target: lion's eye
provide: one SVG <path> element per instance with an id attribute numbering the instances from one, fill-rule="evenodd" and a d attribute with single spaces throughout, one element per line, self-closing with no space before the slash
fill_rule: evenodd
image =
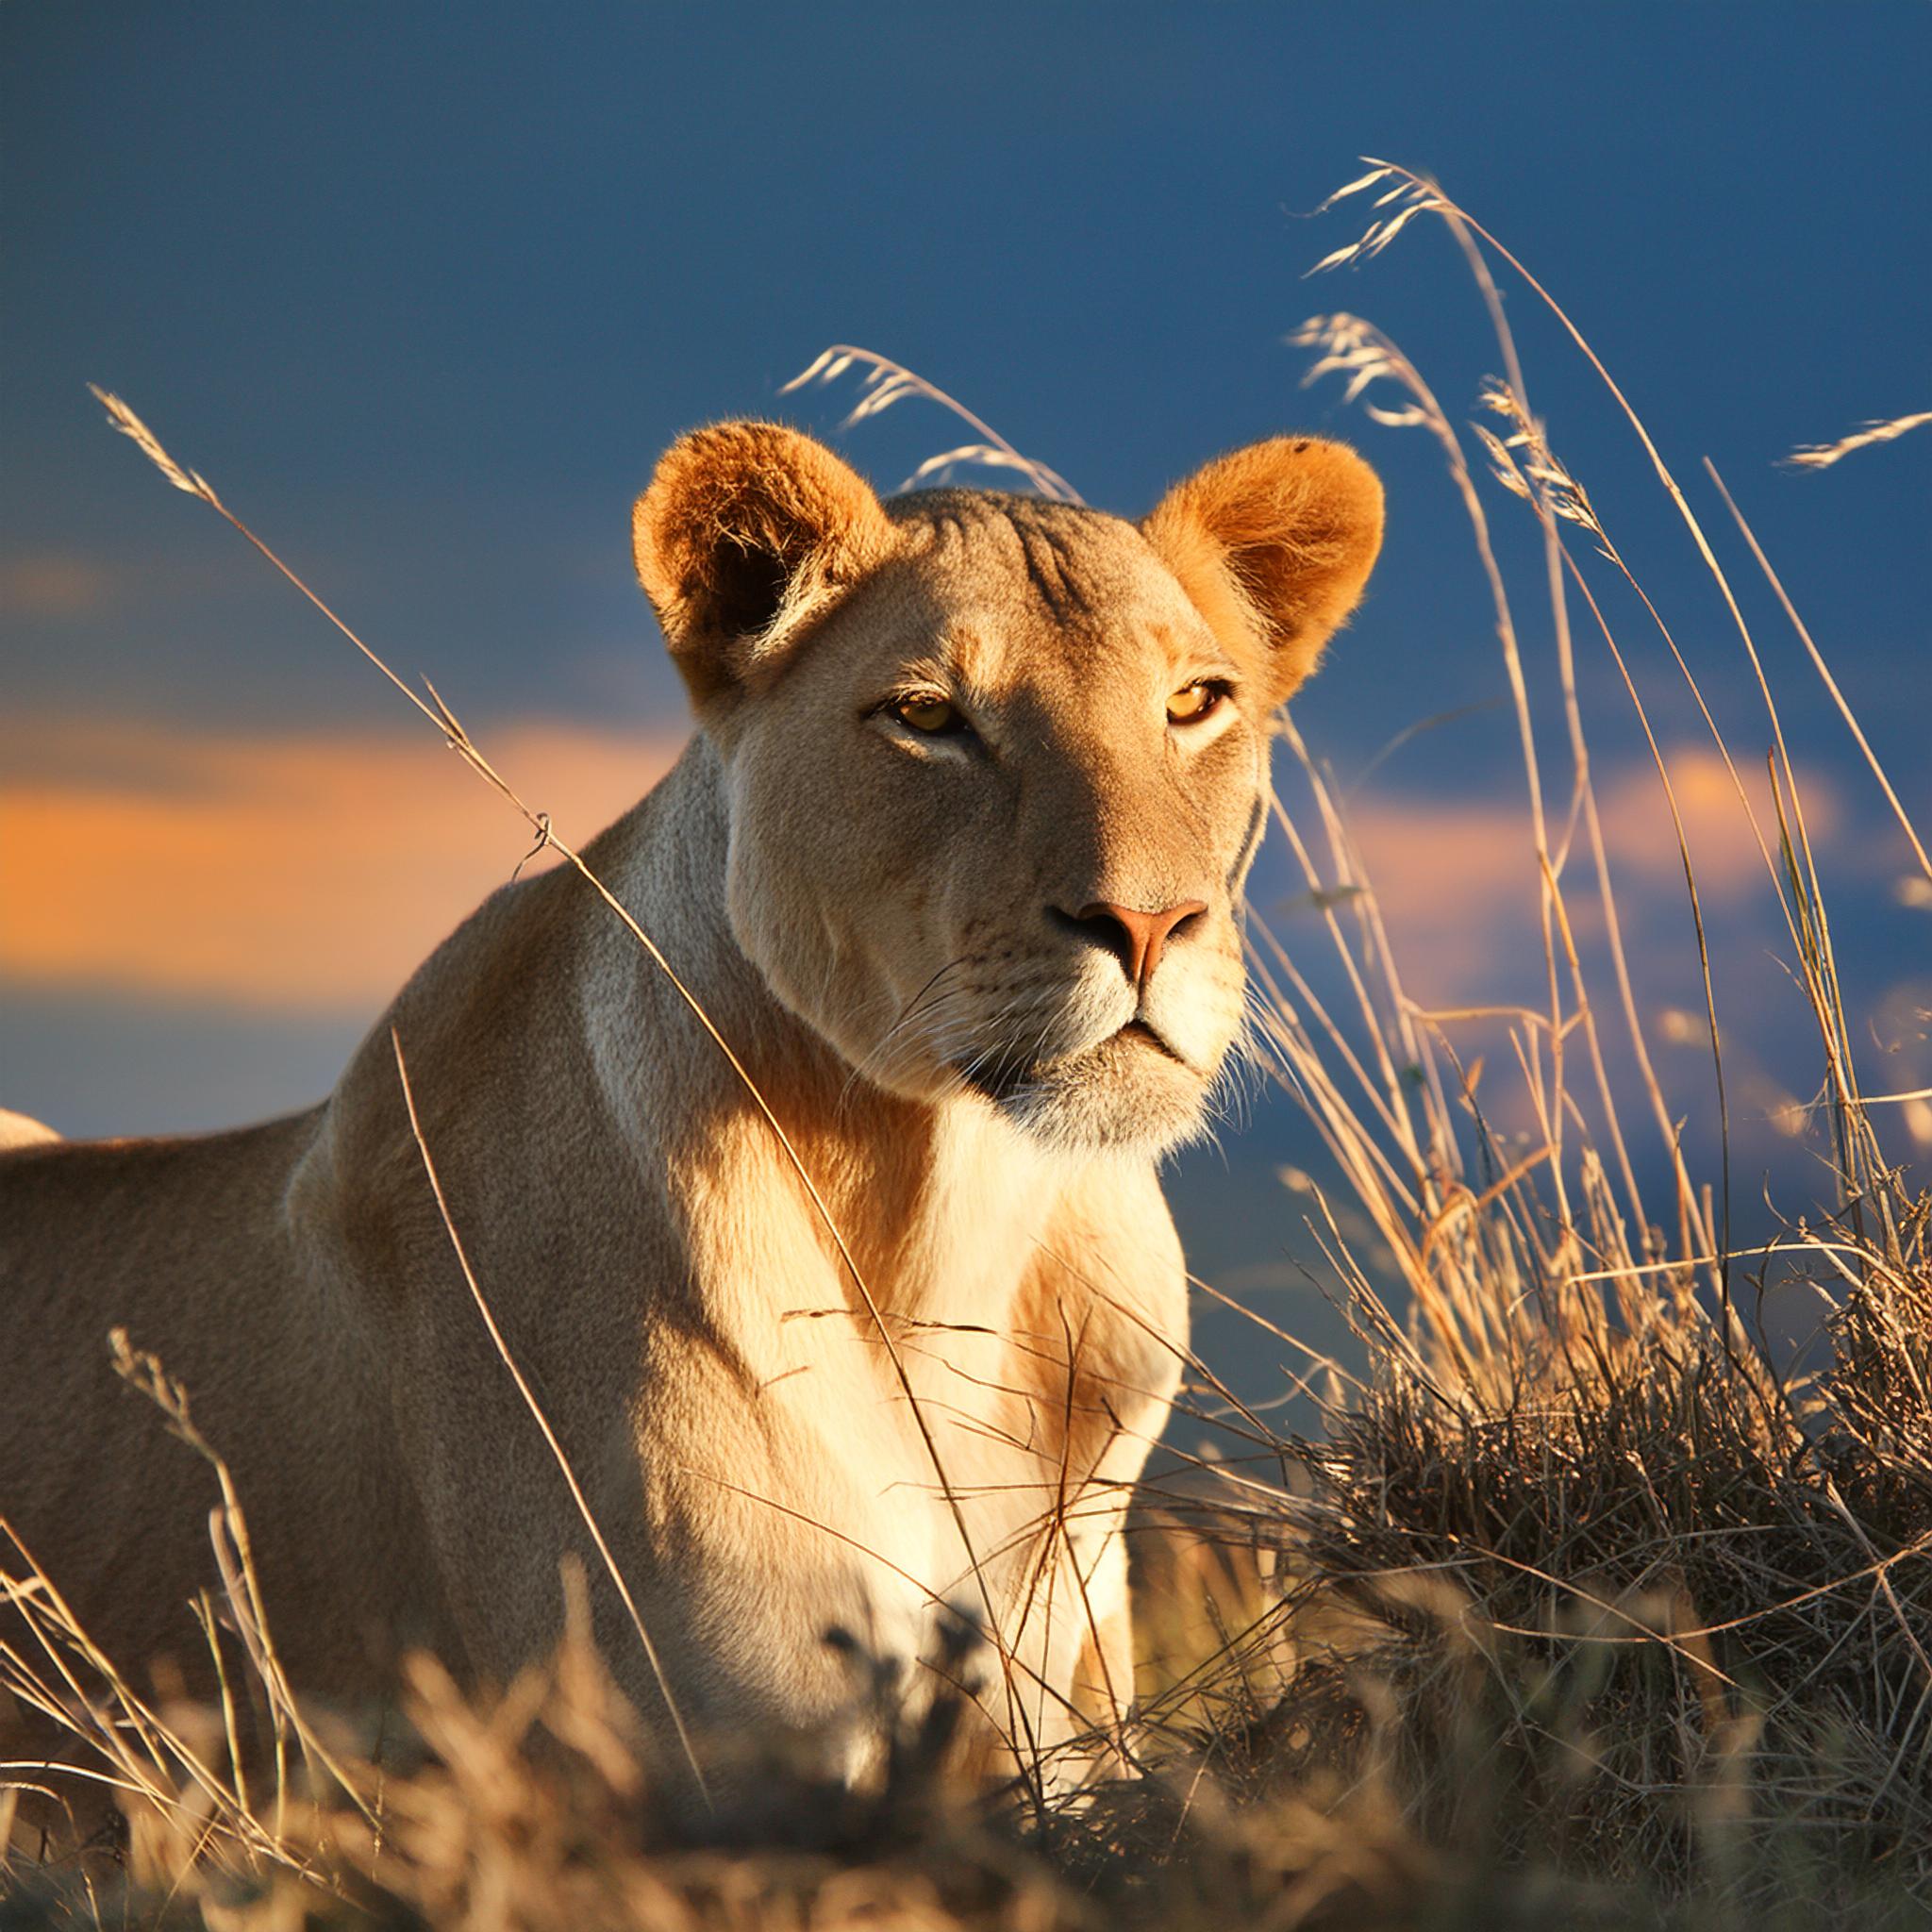
<path id="1" fill-rule="evenodd" d="M 909 729 L 924 735 L 942 735 L 964 728 L 964 719 L 948 700 L 932 696 L 914 696 L 895 700 L 889 706 L 892 715 Z"/>
<path id="2" fill-rule="evenodd" d="M 1170 695 L 1166 707 L 1168 719 L 1174 724 L 1191 724 L 1203 721 L 1217 709 L 1228 694 L 1228 687 L 1215 680 L 1202 679 L 1193 682 Z"/>

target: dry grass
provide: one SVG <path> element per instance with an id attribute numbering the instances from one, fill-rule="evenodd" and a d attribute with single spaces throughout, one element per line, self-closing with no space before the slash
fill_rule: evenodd
<path id="1" fill-rule="evenodd" d="M 1916 428 L 1932 425 L 1932 411 L 1921 411 L 1884 421 L 1872 421 L 1830 444 L 1803 446 L 1792 451 L 1786 460 L 1796 467 L 1818 469 L 1831 466 L 1856 451 L 1893 440 Z"/>
<path id="2" fill-rule="evenodd" d="M 107 1782 L 127 1818 L 126 1859 L 43 1867 L 17 1844 L 0 1926 L 58 1921 L 258 1928 L 307 1925 L 1089 1927 L 1922 1924 L 1932 1915 L 1932 1198 L 1888 1152 L 1886 1104 L 1862 1089 L 1820 871 L 1771 681 L 1723 562 L 1663 456 L 1574 324 L 1510 254 L 1435 184 L 1380 162 L 1334 199 L 1379 195 L 1370 230 L 1320 266 L 1365 261 L 1423 217 L 1447 226 L 1493 323 L 1501 366 L 1478 462 L 1411 359 L 1359 318 L 1319 316 L 1297 338 L 1378 424 L 1435 439 L 1486 575 L 1517 724 L 1543 955 L 1539 1005 L 1427 1010 L 1409 998 L 1335 789 L 1291 724 L 1281 728 L 1311 805 L 1277 818 L 1319 914 L 1345 1006 L 1324 1006 L 1307 962 L 1256 928 L 1257 1046 L 1325 1140 L 1334 1169 L 1311 1222 L 1370 1365 L 1358 1381 L 1327 1370 L 1318 1438 L 1285 1437 L 1192 1363 L 1230 1448 L 1150 1485 L 1134 1522 L 1141 1654 L 1127 1775 L 1054 1806 L 978 1789 L 956 1771 L 951 1699 L 912 1722 L 882 1709 L 895 1746 L 874 1785 L 834 1791 L 776 1762 L 700 1826 L 652 1804 L 626 1712 L 581 1635 L 491 1703 L 467 1703 L 430 1659 L 414 1668 L 408 1759 L 295 1703 L 281 1679 L 248 1561 L 243 1500 L 227 1491 L 214 1528 L 227 1601 L 202 1606 L 211 1650 L 242 1660 L 214 1711 L 144 1695 L 116 1674 L 22 1551 L 4 1578 L 39 1648 L 8 1650 L 0 1669 L 17 1695 L 65 1717 L 75 1778 Z M 1714 1175 L 1694 1174 L 1646 1037 L 1595 796 L 1576 654 L 1600 646 L 1614 664 L 1669 797 L 1647 666 L 1680 680 L 1751 813 L 1754 794 L 1667 620 L 1535 410 L 1492 275 L 1498 262 L 1541 300 L 1624 412 L 1736 628 L 1741 686 L 1761 703 L 1772 806 L 1752 821 L 1817 1053 L 1832 1193 L 1814 1216 L 1750 1247 L 1733 1242 L 1728 1141 Z M 1541 561 L 1529 593 L 1555 654 L 1533 674 L 1561 696 L 1561 741 L 1539 742 L 1514 587 L 1499 563 L 1481 464 L 1536 523 Z M 899 364 L 840 347 L 800 380 L 867 371 L 860 415 L 915 396 L 966 412 Z M 1739 525 L 1930 882 L 1924 844 L 1740 516 Z M 1677 824 L 1718 1108 L 1724 1110 L 1724 1030 L 1693 862 Z M 1534 1131 L 1526 1147 L 1493 1131 L 1480 1070 L 1499 1037 Z M 927 467 L 983 461 L 1071 498 L 1071 488 L 968 416 L 978 440 Z M 1764 1299 L 1804 1289 L 1822 1311 L 1811 1351 L 1773 1341 Z M 231 514 L 121 407 L 116 417 L 177 486 Z M 552 843 L 441 705 L 410 697 Z M 1644 614 L 1645 638 L 1620 640 L 1598 591 L 1608 575 Z M 124 1367 L 190 1433 L 186 1398 L 152 1362 Z M 1661 1160 L 1666 1197 L 1645 1200 L 1638 1172 Z M 1365 1219 L 1383 1262 L 1341 1232 Z"/>

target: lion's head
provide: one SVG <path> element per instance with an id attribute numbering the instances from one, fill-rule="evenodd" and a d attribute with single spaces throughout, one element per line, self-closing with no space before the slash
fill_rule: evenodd
<path id="1" fill-rule="evenodd" d="M 1263 829 L 1271 712 L 1299 686 L 1360 594 L 1380 543 L 1383 492 L 1370 468 L 1345 447 L 1308 439 L 1274 439 L 1224 456 L 1175 488 L 1142 524 L 1037 498 L 943 489 L 882 501 L 843 462 L 814 440 L 781 426 L 740 422 L 694 432 L 667 453 L 634 513 L 637 568 L 725 774 L 730 819 L 727 901 L 735 937 L 779 999 L 879 1088 L 911 1098 L 971 1093 L 1052 1144 L 1165 1149 L 1193 1131 L 1243 1017 L 1239 895 Z"/>

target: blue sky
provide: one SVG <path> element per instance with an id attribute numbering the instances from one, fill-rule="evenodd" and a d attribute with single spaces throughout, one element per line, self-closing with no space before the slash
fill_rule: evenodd
<path id="1" fill-rule="evenodd" d="M 1352 308 L 1402 342 L 1460 424 L 1498 357 L 1448 238 L 1425 220 L 1361 272 L 1301 279 L 1367 218 L 1357 206 L 1304 219 L 1370 153 L 1433 173 L 1537 271 L 1615 372 L 1714 528 L 1723 522 L 1697 460 L 1723 468 L 1921 823 L 1930 816 L 1924 557 L 1932 432 L 1805 475 L 1775 466 L 1790 448 L 1932 404 L 1931 191 L 1922 162 L 1932 12 L 1920 4 L 814 7 L 16 5 L 1 12 L 0 750 L 21 784 L 132 786 L 129 744 L 170 747 L 161 790 L 195 786 L 197 745 L 388 730 L 397 703 L 211 516 L 165 488 L 100 423 L 84 383 L 114 388 L 408 672 L 426 671 L 478 732 L 541 718 L 654 743 L 677 728 L 678 694 L 628 569 L 627 505 L 666 441 L 699 420 L 774 410 L 832 434 L 850 393 L 779 398 L 778 386 L 832 341 L 863 342 L 918 368 L 1107 507 L 1137 511 L 1207 455 L 1289 425 L 1349 437 L 1389 479 L 1391 535 L 1368 607 L 1296 716 L 1344 782 L 1408 724 L 1476 707 L 1379 764 L 1362 797 L 1398 858 L 1409 827 L 1481 827 L 1523 791 L 1490 614 L 1465 525 L 1426 438 L 1371 425 L 1281 340 L 1308 312 Z M 135 940 L 125 972 L 76 985 L 0 964 L 0 1098 L 81 1132 L 206 1125 L 312 1099 L 382 1002 L 362 986 L 284 1005 L 208 984 L 143 985 Z M 1720 605 L 1607 396 L 1520 284 L 1507 287 L 1535 399 L 1755 759 L 1764 735 Z M 1932 975 L 1932 917 L 1899 899 L 1896 841 L 1748 560 L 1739 576 L 1788 706 L 1794 753 L 1834 800 L 1857 995 L 1874 1006 Z M 1306 1148 L 1287 1109 L 1264 1108 L 1250 1134 L 1190 1171 L 1194 1251 L 1236 1270 L 1279 1250 L 1252 1178 Z M 1776 930 L 1740 891 L 1724 924 L 1726 993 L 1775 1085 L 1804 1087 L 1803 1031 L 1777 1018 Z M 959 436 L 937 412 L 907 407 L 841 439 L 883 487 Z M 1636 865 L 1634 923 L 1667 1005 L 1686 1000 L 1681 893 Z M 1606 654 L 1583 648 L 1579 676 L 1608 772 L 1641 754 Z M 1697 732 L 1630 597 L 1606 590 L 1674 747 Z M 1489 490 L 1506 567 L 1535 581 L 1530 523 Z M 1558 720 L 1544 620 L 1524 627 L 1539 721 Z M 515 861 L 508 826 L 481 863 L 483 884 Z M 1499 941 L 1475 961 L 1508 977 L 1522 963 Z M 1441 909 L 1411 929 L 1447 958 Z M 1681 1104 L 1692 1120 L 1708 1096 L 1687 1067 Z M 1262 891 L 1292 892 L 1277 848 Z"/>
<path id="2" fill-rule="evenodd" d="M 115 387 L 410 655 L 482 708 L 526 706 L 535 677 L 563 708 L 672 699 L 624 563 L 627 502 L 666 440 L 697 419 L 776 408 L 775 388 L 829 341 L 863 341 L 932 375 L 1108 505 L 1136 508 L 1199 458 L 1285 422 L 1362 432 L 1327 396 L 1302 397 L 1281 335 L 1315 307 L 1360 307 L 1429 367 L 1458 414 L 1494 354 L 1439 235 L 1419 235 L 1363 275 L 1300 281 L 1352 220 L 1296 221 L 1373 152 L 1436 173 L 1557 291 L 1686 464 L 1710 451 L 1745 485 L 1801 599 L 1839 614 L 1847 676 L 1875 691 L 1902 670 L 1924 695 L 1924 656 L 1900 667 L 1919 586 L 1846 565 L 1910 543 L 1924 520 L 1923 470 L 1902 451 L 1822 487 L 1766 469 L 1785 449 L 1922 402 L 1932 337 L 1925 177 L 1908 135 L 1923 115 L 1932 23 L 1921 5 L 792 8 L 308 6 L 9 8 L 5 20 L 6 541 L 173 568 L 117 625 L 8 627 L 8 684 L 21 703 L 113 695 L 146 713 L 273 720 L 286 704 L 359 715 L 388 701 L 308 643 L 293 608 L 96 431 L 83 382 Z M 1376 601 L 1378 663 L 1403 675 L 1441 656 L 1443 598 L 1468 591 L 1468 544 L 1433 511 L 1431 458 L 1384 437 L 1374 454 L 1405 487 Z M 891 483 L 947 426 L 908 418 L 853 437 L 853 455 Z M 1661 523 L 1628 448 L 1608 439 L 1592 481 Z M 1310 696 L 1324 724 L 1374 736 L 1357 691 Z M 1608 417 L 1581 383 L 1569 441 L 1598 440 Z M 829 425 L 830 398 L 795 412 Z"/>

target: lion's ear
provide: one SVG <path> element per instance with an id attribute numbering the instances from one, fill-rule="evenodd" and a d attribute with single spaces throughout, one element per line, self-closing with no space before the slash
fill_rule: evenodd
<path id="1" fill-rule="evenodd" d="M 1234 450 L 1174 487 L 1142 524 L 1143 532 L 1224 642 L 1239 658 L 1258 657 L 1271 706 L 1285 701 L 1314 670 L 1324 643 L 1356 607 L 1380 547 L 1384 521 L 1383 490 L 1371 467 L 1345 446 L 1313 439 L 1276 438 Z"/>
<path id="2" fill-rule="evenodd" d="M 668 450 L 634 508 L 633 536 L 637 572 L 699 711 L 711 711 L 774 662 L 800 625 L 883 557 L 891 529 L 871 487 L 822 443 L 789 427 L 738 421 L 693 431 Z"/>

